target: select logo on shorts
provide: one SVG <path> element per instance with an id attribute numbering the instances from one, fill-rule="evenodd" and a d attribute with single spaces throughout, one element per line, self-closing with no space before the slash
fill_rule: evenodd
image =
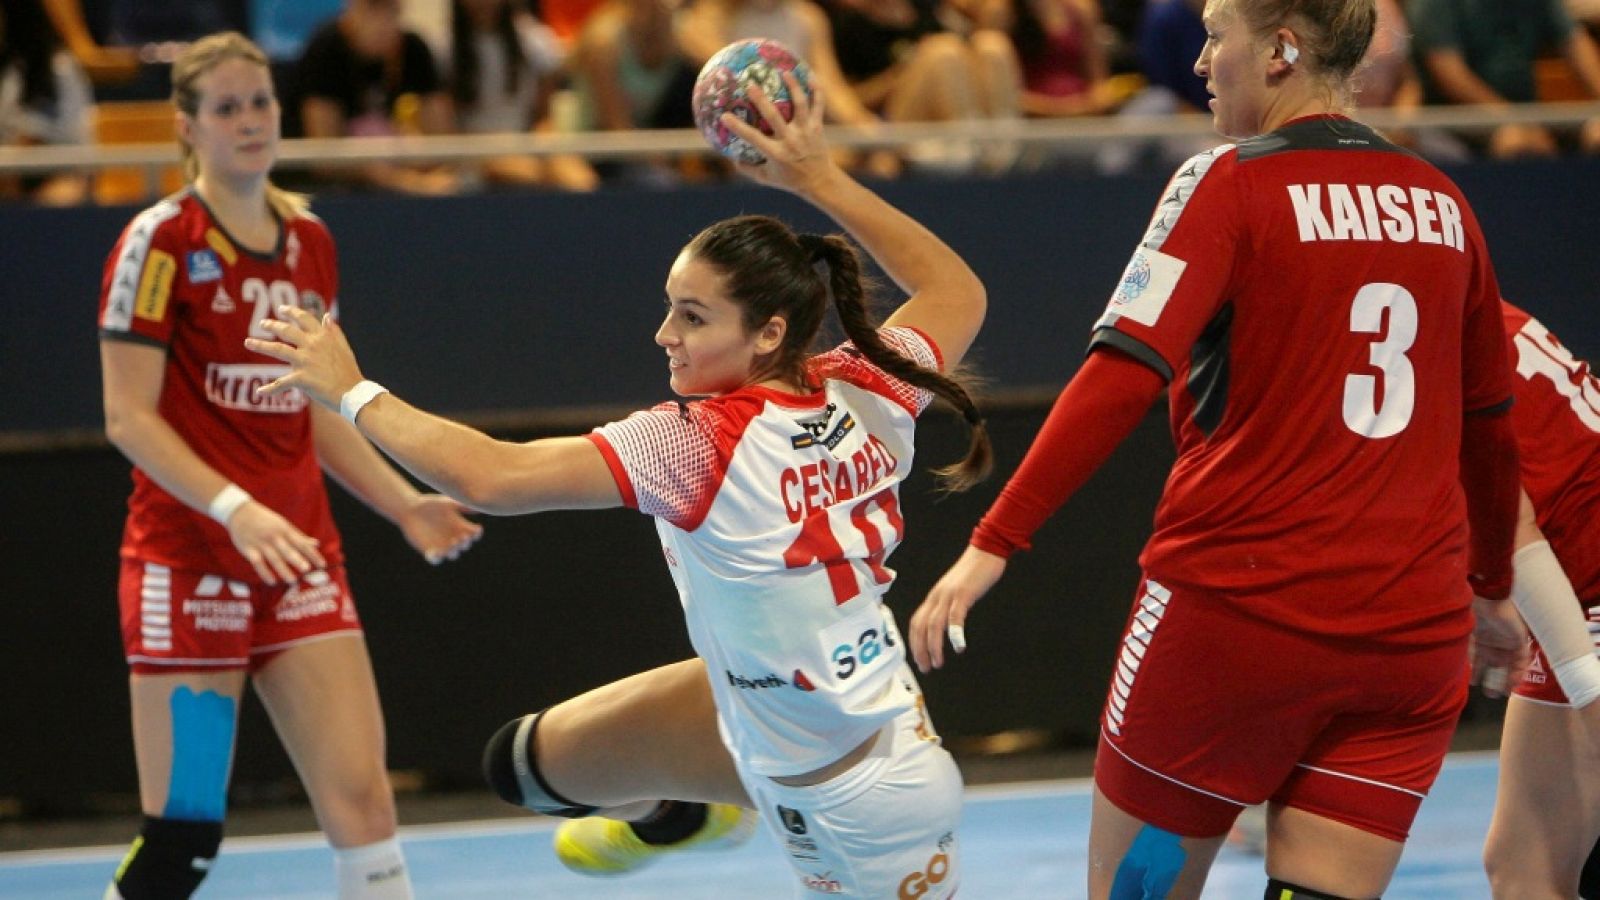
<path id="1" fill-rule="evenodd" d="M 139 318 L 155 322 L 163 321 L 177 267 L 175 258 L 171 254 L 153 247 L 149 252 L 136 297 L 134 315 Z"/>
<path id="2" fill-rule="evenodd" d="M 950 872 L 949 848 L 954 844 L 953 834 L 946 832 L 938 842 L 938 851 L 932 855 L 922 869 L 908 874 L 899 883 L 897 897 L 901 900 L 915 900 L 924 896 L 946 880 Z"/>
<path id="3" fill-rule="evenodd" d="M 776 810 L 782 823 L 787 831 L 795 835 L 804 835 L 808 833 L 808 828 L 804 818 L 798 811 L 778 804 Z"/>

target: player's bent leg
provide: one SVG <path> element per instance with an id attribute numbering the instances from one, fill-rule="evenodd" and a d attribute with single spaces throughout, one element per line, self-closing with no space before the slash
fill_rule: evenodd
<path id="1" fill-rule="evenodd" d="M 1500 752 L 1501 763 L 1495 810 L 1484 849 L 1484 863 L 1495 898 L 1571 898 L 1586 867 L 1585 858 L 1600 832 L 1600 758 L 1583 733 L 1580 719 L 1570 708 L 1536 702 L 1516 695 L 1508 705 Z"/>
<path id="2" fill-rule="evenodd" d="M 396 834 L 397 816 L 385 758 L 384 722 L 365 641 L 359 633 L 347 633 L 295 645 L 274 655 L 255 675 L 255 687 L 305 787 L 318 820 L 334 851 L 340 900 L 412 897 L 409 875 Z"/>
<path id="3" fill-rule="evenodd" d="M 165 673 L 151 666 L 137 666 L 130 683 L 133 730 L 144 824 L 104 896 L 126 900 L 188 898 L 209 871 L 220 844 L 236 727 L 238 704 L 245 677 L 243 670 Z"/>
<path id="4" fill-rule="evenodd" d="M 1306 892 L 1294 896 L 1317 897 L 1317 892 L 1339 898 L 1377 898 L 1385 890 L 1400 859 L 1405 843 L 1304 810 L 1274 803 L 1269 806 L 1266 868 L 1268 876 Z"/>
<path id="5" fill-rule="evenodd" d="M 1221 823 L 1221 832 L 1213 836 L 1182 836 L 1149 823 L 1119 808 L 1097 785 L 1093 796 L 1089 850 L 1089 894 L 1096 900 L 1186 900 L 1200 897 L 1210 868 L 1225 840 L 1228 822 Z"/>

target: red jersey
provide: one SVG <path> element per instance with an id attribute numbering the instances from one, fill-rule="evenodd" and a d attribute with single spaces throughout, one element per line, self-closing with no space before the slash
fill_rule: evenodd
<path id="1" fill-rule="evenodd" d="M 287 366 L 245 349 L 246 336 L 271 338 L 257 323 L 285 303 L 319 314 L 334 309 L 338 285 L 333 240 L 321 221 L 309 215 L 283 222 L 277 247 L 268 255 L 248 250 L 230 236 L 190 188 L 141 211 L 126 228 L 107 259 L 102 284 L 98 326 L 103 339 L 140 341 L 166 349 L 167 359 L 158 407 L 163 418 L 205 462 L 322 544 L 319 548 L 331 567 L 342 564 L 342 554 L 314 448 L 308 399 L 299 391 L 258 399 L 252 389 L 288 371 Z M 176 499 L 136 467 L 121 555 L 188 570 L 200 570 L 253 581 L 254 569 L 236 552 L 225 528 Z"/>
<path id="2" fill-rule="evenodd" d="M 1153 580 L 1227 599 L 1244 611 L 1308 632 L 1418 643 L 1459 638 L 1470 629 L 1466 510 L 1457 469 L 1463 414 L 1503 407 L 1511 393 L 1494 273 L 1478 225 L 1458 189 L 1441 172 L 1358 123 L 1332 115 L 1296 120 L 1275 132 L 1197 155 L 1174 175 L 1092 339 L 1132 355 L 1170 379 L 1170 417 L 1177 453 L 1141 563 Z"/>
<path id="3" fill-rule="evenodd" d="M 1600 602 L 1600 541 L 1595 538 L 1594 523 L 1600 520 L 1600 384 L 1587 363 L 1577 360 L 1540 322 L 1521 309 L 1502 301 L 1504 328 L 1516 372 L 1513 423 L 1517 438 L 1522 482 L 1536 510 L 1539 525 L 1577 593 L 1587 605 Z"/>

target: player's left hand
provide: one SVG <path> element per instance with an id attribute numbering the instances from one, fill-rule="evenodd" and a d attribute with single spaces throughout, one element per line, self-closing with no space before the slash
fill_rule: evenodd
<path id="1" fill-rule="evenodd" d="M 1475 596 L 1473 606 L 1475 622 L 1470 654 L 1472 683 L 1479 685 L 1486 697 L 1503 697 L 1520 682 L 1530 656 L 1527 629 L 1513 603 L 1508 600 L 1490 600 Z"/>
<path id="2" fill-rule="evenodd" d="M 481 537 L 483 529 L 482 525 L 467 518 L 468 509 L 449 497 L 432 493 L 419 495 L 400 516 L 396 523 L 410 544 L 432 565 L 456 559 Z"/>
<path id="3" fill-rule="evenodd" d="M 330 314 L 319 319 L 303 309 L 288 304 L 277 308 L 278 319 L 261 319 L 259 326 L 274 335 L 275 341 L 248 337 L 244 343 L 248 349 L 287 363 L 292 367 L 290 373 L 255 389 L 258 396 L 276 395 L 296 387 L 322 405 L 337 412 L 344 393 L 361 382 L 363 378 L 352 350 L 340 327 Z"/>

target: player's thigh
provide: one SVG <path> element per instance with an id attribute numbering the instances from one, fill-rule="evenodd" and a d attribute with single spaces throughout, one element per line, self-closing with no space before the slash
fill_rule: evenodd
<path id="1" fill-rule="evenodd" d="M 557 791 L 580 802 L 603 807 L 662 797 L 743 804 L 748 802 L 731 759 L 720 737 L 712 692 L 703 660 L 695 658 L 649 670 L 585 693 L 551 707 L 541 716 L 535 734 L 535 752 L 540 772 Z"/>
<path id="2" fill-rule="evenodd" d="M 1575 881 L 1600 829 L 1600 753 L 1582 731 L 1578 716 L 1568 707 L 1535 702 L 1518 696 L 1508 704 L 1500 748 L 1500 768 L 1495 809 L 1485 850 L 1493 875 L 1509 877 L 1513 873 Z"/>
<path id="3" fill-rule="evenodd" d="M 1211 837 L 1183 837 L 1150 824 L 1119 808 L 1096 787 L 1093 797 L 1089 845 L 1088 885 L 1090 897 L 1096 900 L 1140 900 L 1147 896 L 1181 900 L 1200 897 L 1210 868 L 1226 837 L 1222 835 Z"/>
<path id="4" fill-rule="evenodd" d="M 786 786 L 760 775 L 745 772 L 746 783 L 764 825 L 785 853 L 804 896 L 819 893 L 861 898 L 912 898 L 934 900 L 956 896 L 961 880 L 958 828 L 962 811 L 963 779 L 953 759 L 932 734 L 918 709 L 905 712 L 879 732 L 865 758 L 844 772 L 816 785 Z"/>
<path id="5" fill-rule="evenodd" d="M 1377 897 L 1386 889 L 1404 848 L 1404 843 L 1307 811 L 1274 803 L 1269 806 L 1266 869 L 1270 877 L 1341 896 L 1356 897 Z"/>
<path id="6" fill-rule="evenodd" d="M 132 724 L 142 810 L 146 815 L 179 818 L 221 820 L 237 727 L 237 714 L 246 676 L 243 668 L 212 671 L 136 672 L 129 677 Z"/>
<path id="7" fill-rule="evenodd" d="M 345 787 L 366 789 L 372 781 L 384 778 L 384 721 L 364 636 L 352 632 L 298 644 L 275 654 L 254 674 L 254 686 L 283 744 L 314 799 L 320 794 Z"/>

